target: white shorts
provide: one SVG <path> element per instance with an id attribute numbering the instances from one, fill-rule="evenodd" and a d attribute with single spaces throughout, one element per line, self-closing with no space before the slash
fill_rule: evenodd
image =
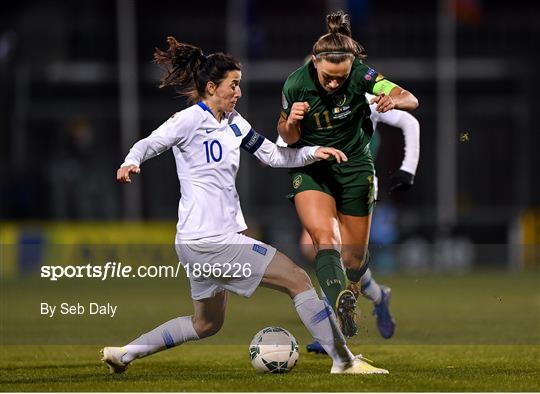
<path id="1" fill-rule="evenodd" d="M 236 233 L 231 233 L 222 236 L 193 241 L 181 242 L 177 240 L 175 245 L 179 260 L 185 269 L 190 281 L 192 299 L 199 300 L 212 297 L 222 291 L 227 290 L 244 297 L 250 297 L 259 285 L 268 265 L 276 253 L 276 248 L 249 237 Z"/>

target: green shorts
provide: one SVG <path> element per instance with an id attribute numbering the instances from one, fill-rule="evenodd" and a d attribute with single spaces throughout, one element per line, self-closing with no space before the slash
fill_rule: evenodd
<path id="1" fill-rule="evenodd" d="M 290 197 L 293 198 L 297 194 L 303 191 L 310 190 L 317 190 L 329 194 L 335 199 L 337 210 L 345 215 L 358 216 L 368 216 L 373 210 L 375 202 L 374 167 L 371 161 L 360 163 L 353 163 L 349 162 L 340 164 L 321 161 L 305 167 L 291 169 L 289 173 L 292 183 L 293 191 Z"/>

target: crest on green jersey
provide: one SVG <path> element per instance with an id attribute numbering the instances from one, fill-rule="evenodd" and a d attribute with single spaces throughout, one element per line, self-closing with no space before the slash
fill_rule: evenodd
<path id="1" fill-rule="evenodd" d="M 334 104 L 339 107 L 343 106 L 345 104 L 346 100 L 347 99 L 346 94 L 337 94 L 332 96 Z"/>
<path id="2" fill-rule="evenodd" d="M 302 181 L 302 175 L 297 175 L 293 180 L 293 188 L 296 189 L 301 185 Z"/>

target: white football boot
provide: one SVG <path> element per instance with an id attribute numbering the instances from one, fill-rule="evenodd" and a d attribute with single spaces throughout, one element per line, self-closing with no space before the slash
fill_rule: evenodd
<path id="1" fill-rule="evenodd" d="M 389 374 L 389 371 L 385 369 L 375 367 L 370 364 L 363 359 L 367 360 L 361 355 L 357 355 L 354 359 L 349 362 L 341 364 L 334 363 L 331 370 L 331 374 Z"/>
<path id="2" fill-rule="evenodd" d="M 101 361 L 103 361 L 109 368 L 110 373 L 120 374 L 124 372 L 127 368 L 129 364 L 122 361 L 122 357 L 127 353 L 123 347 L 104 347 L 100 352 L 102 356 Z"/>

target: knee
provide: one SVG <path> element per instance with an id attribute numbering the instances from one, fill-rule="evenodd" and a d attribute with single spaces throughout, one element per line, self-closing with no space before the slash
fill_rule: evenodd
<path id="1" fill-rule="evenodd" d="M 340 240 L 339 232 L 331 230 L 325 229 L 317 229 L 309 233 L 310 234 L 318 250 L 321 247 L 330 247 L 341 244 L 341 238 Z"/>
<path id="2" fill-rule="evenodd" d="M 200 338 L 204 338 L 212 336 L 216 334 L 221 328 L 223 324 L 223 320 L 208 320 L 200 318 L 193 317 L 193 325 L 195 330 Z"/>
<path id="3" fill-rule="evenodd" d="M 303 292 L 312 288 L 313 286 L 310 278 L 306 271 L 298 267 L 294 267 L 296 268 L 291 272 L 290 278 L 290 282 L 289 291 L 291 298 Z"/>

